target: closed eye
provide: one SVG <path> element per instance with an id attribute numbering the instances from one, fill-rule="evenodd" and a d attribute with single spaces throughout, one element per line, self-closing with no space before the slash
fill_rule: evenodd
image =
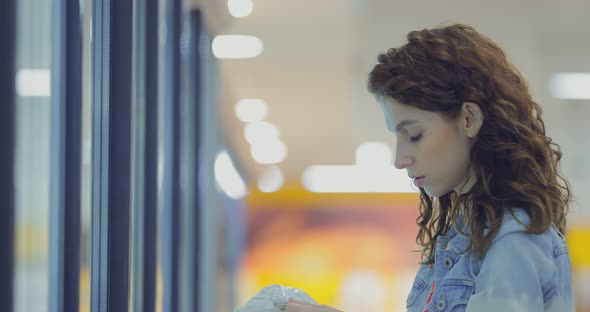
<path id="1" fill-rule="evenodd" d="M 419 134 L 419 135 L 412 137 L 410 137 L 410 141 L 415 143 L 416 142 L 417 142 L 422 138 L 422 134 Z"/>

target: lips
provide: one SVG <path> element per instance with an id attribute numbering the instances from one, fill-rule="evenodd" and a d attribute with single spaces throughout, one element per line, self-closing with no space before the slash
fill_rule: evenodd
<path id="1" fill-rule="evenodd" d="M 419 176 L 421 177 L 418 177 L 414 179 L 414 183 L 417 187 L 421 187 L 423 186 L 425 181 L 425 177 L 423 176 Z"/>

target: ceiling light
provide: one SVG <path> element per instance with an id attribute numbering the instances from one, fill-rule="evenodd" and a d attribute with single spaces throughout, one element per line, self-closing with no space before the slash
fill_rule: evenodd
<path id="1" fill-rule="evenodd" d="M 266 102 L 260 99 L 243 99 L 237 103 L 235 108 L 235 112 L 237 116 L 241 121 L 248 122 L 258 122 L 264 120 L 268 114 L 268 107 Z"/>
<path id="2" fill-rule="evenodd" d="M 49 97 L 51 94 L 50 73 L 50 69 L 21 69 L 17 71 L 16 80 L 16 84 L 17 94 L 20 96 L 38 96 Z"/>
<path id="3" fill-rule="evenodd" d="M 236 169 L 231 159 L 226 151 L 222 151 L 216 157 L 214 165 L 214 170 L 216 181 L 226 195 L 233 199 L 240 199 L 246 195 L 246 186 Z"/>
<path id="4" fill-rule="evenodd" d="M 227 3 L 228 9 L 231 15 L 237 18 L 245 17 L 250 15 L 253 10 L 253 4 L 251 0 L 228 0 Z"/>
<path id="5" fill-rule="evenodd" d="M 370 192 L 389 193 L 412 193 L 418 191 L 412 188 L 411 179 L 398 170 L 392 165 L 379 167 L 379 166 L 368 167 L 354 166 L 311 166 L 305 169 L 302 178 L 302 182 L 305 188 L 310 192 L 325 193 L 366 193 Z"/>
<path id="6" fill-rule="evenodd" d="M 320 193 L 325 192 L 339 193 L 340 192 L 357 192 L 360 187 L 359 184 L 359 172 L 357 166 L 312 166 L 305 169 L 302 176 L 302 183 L 307 190 Z"/>
<path id="7" fill-rule="evenodd" d="M 590 99 L 590 73 L 560 73 L 552 76 L 549 83 L 550 94 L 556 98 L 567 99 Z"/>
<path id="8" fill-rule="evenodd" d="M 253 122 L 245 125 L 244 131 L 244 135 L 248 143 L 252 145 L 262 142 L 274 141 L 278 140 L 279 136 L 279 131 L 277 127 L 273 124 L 268 122 Z"/>
<path id="9" fill-rule="evenodd" d="M 261 54 L 263 50 L 263 45 L 261 40 L 254 36 L 234 35 L 222 35 L 214 37 L 212 44 L 212 52 L 217 58 L 224 59 L 231 59 L 250 58 L 255 57 Z"/>
<path id="10" fill-rule="evenodd" d="M 258 182 L 258 186 L 261 192 L 269 193 L 278 191 L 282 186 L 284 182 L 284 178 L 281 169 L 276 166 L 272 165 L 267 167 L 266 167 L 260 176 Z"/>
<path id="11" fill-rule="evenodd" d="M 390 147 L 385 144 L 381 142 L 366 142 L 359 145 L 356 151 L 356 165 L 363 166 L 386 166 L 391 165 L 392 159 L 392 151 Z"/>
<path id="12" fill-rule="evenodd" d="M 251 146 L 251 155 L 255 161 L 261 164 L 276 164 L 282 162 L 286 158 L 287 154 L 287 149 L 286 145 L 282 142 L 277 139 L 276 140 L 257 142 Z"/>

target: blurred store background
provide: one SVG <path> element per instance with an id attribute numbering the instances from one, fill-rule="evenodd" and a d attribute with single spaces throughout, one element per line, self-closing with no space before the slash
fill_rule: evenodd
<path id="1" fill-rule="evenodd" d="M 547 132 L 563 149 L 562 170 L 572 187 L 575 200 L 569 217 L 567 238 L 573 266 L 577 311 L 590 311 L 590 43 L 590 2 L 579 0 L 553 1 L 447 1 L 443 2 L 371 0 L 278 1 L 272 0 L 187 1 L 183 5 L 183 11 L 200 8 L 209 28 L 210 69 L 216 76 L 202 76 L 216 81 L 212 120 L 203 133 L 214 133 L 206 148 L 211 162 L 201 162 L 215 187 L 204 204 L 200 230 L 209 232 L 200 254 L 207 266 L 207 302 L 202 311 L 233 311 L 266 285 L 279 284 L 302 288 L 319 302 L 347 311 L 405 311 L 405 301 L 418 266 L 419 255 L 416 243 L 419 198 L 406 174 L 392 167 L 395 137 L 388 133 L 377 103 L 366 90 L 366 80 L 379 52 L 403 43 L 408 31 L 457 22 L 469 24 L 496 40 L 527 79 L 534 99 L 542 106 Z M 15 252 L 14 311 L 49 311 L 50 289 L 50 227 L 51 49 L 52 1 L 18 0 L 17 5 L 15 196 Z M 81 0 L 82 62 L 82 123 L 79 311 L 91 311 L 92 179 L 92 31 L 93 1 Z M 163 311 L 162 267 L 158 265 L 156 310 Z M 159 263 L 166 248 L 158 247 Z"/>

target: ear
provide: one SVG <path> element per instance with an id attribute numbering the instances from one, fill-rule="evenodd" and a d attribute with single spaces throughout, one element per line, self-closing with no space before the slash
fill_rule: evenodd
<path id="1" fill-rule="evenodd" d="M 469 102 L 464 102 L 462 108 L 461 118 L 463 129 L 468 138 L 472 138 L 476 137 L 483 123 L 483 114 L 481 109 L 479 105 L 475 103 Z"/>

